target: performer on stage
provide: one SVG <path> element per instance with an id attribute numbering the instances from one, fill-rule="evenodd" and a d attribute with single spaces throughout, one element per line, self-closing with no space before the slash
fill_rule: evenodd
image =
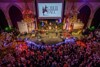
<path id="1" fill-rule="evenodd" d="M 57 28 L 58 28 L 56 24 L 55 29 L 56 37 L 58 34 Z"/>
<path id="2" fill-rule="evenodd" d="M 49 26 L 49 30 L 51 30 L 52 29 L 52 25 L 50 21 Z"/>

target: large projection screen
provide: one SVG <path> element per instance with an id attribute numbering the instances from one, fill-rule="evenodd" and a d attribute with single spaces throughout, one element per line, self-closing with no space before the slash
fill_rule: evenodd
<path id="1" fill-rule="evenodd" d="M 55 2 L 51 1 L 53 2 L 37 2 L 37 9 L 38 15 L 38 19 L 61 19 L 62 18 L 63 10 L 63 2 L 59 1 L 61 2 L 57 1 L 59 2 Z"/>

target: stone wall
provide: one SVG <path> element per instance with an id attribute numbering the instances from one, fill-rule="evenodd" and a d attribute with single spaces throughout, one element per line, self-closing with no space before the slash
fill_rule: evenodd
<path id="1" fill-rule="evenodd" d="M 0 8 L 4 13 L 6 17 L 7 21 L 10 27 L 11 26 L 12 26 L 11 20 L 9 16 L 9 10 L 11 6 L 15 6 L 22 12 L 25 8 L 25 3 L 21 2 L 0 2 Z M 91 8 L 91 13 L 89 19 L 89 21 L 87 23 L 88 28 L 90 26 L 95 13 L 98 8 L 100 8 L 100 2 L 76 2 L 74 3 L 76 7 L 76 10 L 79 11 L 82 7 L 86 5 L 89 6 L 90 10 Z M 71 8 L 71 7 L 73 4 L 73 2 L 65 2 L 65 5 L 64 16 L 66 16 L 66 14 L 70 12 Z M 36 13 L 35 2 L 28 2 L 28 4 L 29 8 L 33 11 L 35 16 L 38 15 Z"/>

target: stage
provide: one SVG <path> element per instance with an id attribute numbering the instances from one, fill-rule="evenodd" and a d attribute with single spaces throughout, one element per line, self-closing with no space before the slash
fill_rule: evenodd
<path id="1" fill-rule="evenodd" d="M 73 34 L 71 33 L 66 30 L 56 30 L 58 31 L 54 30 L 39 30 L 37 31 L 33 31 L 32 33 L 28 33 L 21 35 L 18 36 L 19 40 L 21 40 L 19 39 L 25 40 L 25 39 L 33 42 L 37 44 L 44 45 L 51 45 L 56 44 L 62 42 L 66 41 L 64 40 L 66 39 L 70 41 L 70 40 L 73 41 L 71 39 L 75 37 L 76 36 L 71 35 Z M 78 34 L 78 36 L 79 36 L 79 35 Z"/>

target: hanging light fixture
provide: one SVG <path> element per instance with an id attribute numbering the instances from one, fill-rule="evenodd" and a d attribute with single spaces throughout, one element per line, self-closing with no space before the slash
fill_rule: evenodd
<path id="1" fill-rule="evenodd" d="M 32 32 L 33 28 L 34 30 L 34 26 L 33 23 L 34 25 L 33 21 L 34 23 L 33 11 L 31 11 L 28 5 L 27 0 L 24 0 L 25 6 L 25 8 L 22 13 L 23 15 L 23 20 L 27 25 L 28 32 Z"/>
<path id="2" fill-rule="evenodd" d="M 23 18 L 24 22 L 30 23 L 30 22 L 34 21 L 33 14 L 33 13 L 30 9 L 28 5 L 26 0 L 24 0 L 25 4 L 25 8 L 22 13 L 23 14 Z"/>

